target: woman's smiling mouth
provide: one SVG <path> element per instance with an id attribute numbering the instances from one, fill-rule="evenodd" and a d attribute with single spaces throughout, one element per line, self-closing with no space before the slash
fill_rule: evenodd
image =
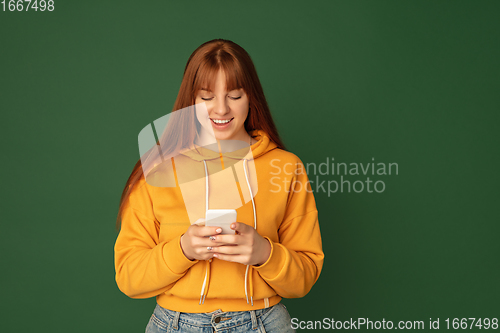
<path id="1" fill-rule="evenodd" d="M 229 126 L 229 125 L 234 118 L 235 117 L 228 119 L 216 119 L 210 118 L 214 127 L 219 129 L 223 129 Z"/>

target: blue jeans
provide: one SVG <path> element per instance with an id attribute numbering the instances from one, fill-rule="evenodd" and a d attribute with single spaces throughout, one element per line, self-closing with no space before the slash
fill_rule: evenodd
<path id="1" fill-rule="evenodd" d="M 291 327 L 291 318 L 286 308 L 281 302 L 271 307 L 257 310 L 234 312 L 223 312 L 220 310 L 208 313 L 183 313 L 165 309 L 157 304 L 146 328 L 146 333 L 172 333 L 176 332 L 189 333 L 211 333 L 215 332 L 222 333 L 232 333 L 253 332 L 257 333 L 296 332 Z"/>

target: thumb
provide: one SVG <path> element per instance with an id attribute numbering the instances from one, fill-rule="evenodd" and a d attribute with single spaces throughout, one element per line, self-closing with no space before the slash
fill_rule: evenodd
<path id="1" fill-rule="evenodd" d="M 238 233 L 243 233 L 248 232 L 249 228 L 252 228 L 244 223 L 240 222 L 233 222 L 230 226 L 231 229 L 236 231 Z"/>

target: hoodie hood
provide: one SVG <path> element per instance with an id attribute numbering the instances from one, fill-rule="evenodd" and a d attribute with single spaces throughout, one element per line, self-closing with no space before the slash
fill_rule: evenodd
<path id="1" fill-rule="evenodd" d="M 194 160 L 199 161 L 217 159 L 221 157 L 221 156 L 229 158 L 242 160 L 243 159 L 254 159 L 265 154 L 270 151 L 277 148 L 276 144 L 270 140 L 266 132 L 262 130 L 254 130 L 249 133 L 254 139 L 258 140 L 258 142 L 250 146 L 252 151 L 253 152 L 249 153 L 249 147 L 245 147 L 234 151 L 221 153 L 201 146 L 196 146 L 196 149 L 189 149 L 179 153 L 186 156 Z M 214 147 L 217 147 L 214 142 Z"/>

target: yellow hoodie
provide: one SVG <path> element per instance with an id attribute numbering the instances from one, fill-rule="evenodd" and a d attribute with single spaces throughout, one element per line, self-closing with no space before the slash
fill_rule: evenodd
<path id="1" fill-rule="evenodd" d="M 224 161 L 228 165 L 231 154 L 224 155 L 202 148 L 197 151 L 186 151 L 173 158 L 171 163 L 167 163 L 162 173 L 169 172 L 173 176 L 170 184 L 162 186 L 152 186 L 149 176 L 155 173 L 147 174 L 148 183 L 143 176 L 134 187 L 123 211 L 121 229 L 115 244 L 115 267 L 117 284 L 121 291 L 132 298 L 147 298 L 156 296 L 158 305 L 175 311 L 195 313 L 210 312 L 220 309 L 225 312 L 255 310 L 272 306 L 278 303 L 282 298 L 298 298 L 307 294 L 320 275 L 324 257 L 318 220 L 318 212 L 305 169 L 301 161 L 296 155 L 278 148 L 262 130 L 256 130 L 249 134 L 259 141 L 250 147 L 257 179 L 249 177 L 248 161 L 233 165 L 241 204 L 237 210 L 237 221 L 256 227 L 257 232 L 271 242 L 271 253 L 269 259 L 261 266 L 247 266 L 214 258 L 207 261 L 186 259 L 180 244 L 180 237 L 197 218 L 205 217 L 204 210 L 230 208 L 217 201 L 217 195 L 208 190 L 208 175 L 212 176 L 215 161 L 224 168 Z M 190 173 L 197 173 L 192 178 L 201 180 L 198 199 L 194 198 L 201 208 L 188 209 L 178 178 L 179 173 L 188 164 Z M 251 194 L 254 187 L 259 189 Z M 258 183 L 248 186 L 253 181 Z"/>

